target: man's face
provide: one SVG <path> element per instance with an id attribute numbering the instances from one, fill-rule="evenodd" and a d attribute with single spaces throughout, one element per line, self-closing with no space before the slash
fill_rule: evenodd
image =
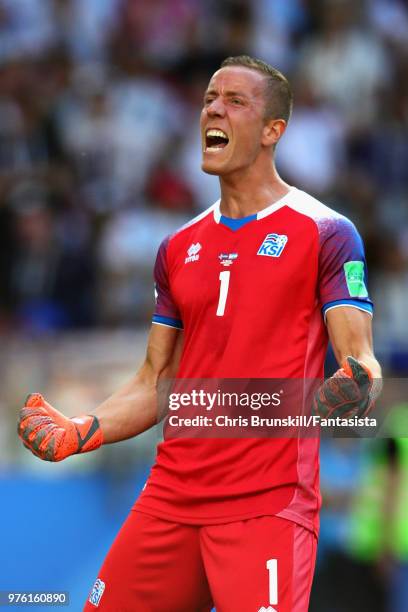
<path id="1" fill-rule="evenodd" d="M 220 69 L 212 77 L 205 93 L 200 122 L 203 154 L 202 163 L 202 168 L 205 172 L 222 176 L 248 167 L 254 162 L 262 147 L 261 139 L 264 127 L 265 101 L 264 97 L 265 77 L 260 73 L 245 67 L 234 66 Z"/>

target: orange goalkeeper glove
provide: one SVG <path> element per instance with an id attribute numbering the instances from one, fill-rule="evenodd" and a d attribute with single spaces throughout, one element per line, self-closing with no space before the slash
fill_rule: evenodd
<path id="1" fill-rule="evenodd" d="M 28 396 L 25 406 L 21 409 L 18 427 L 18 433 L 24 444 L 32 453 L 44 460 L 51 461 L 60 461 L 71 455 L 91 451 L 100 447 L 103 442 L 103 436 L 97 417 L 90 415 L 68 418 L 63 415 L 46 402 L 41 394 L 35 393 Z"/>
<path id="2" fill-rule="evenodd" d="M 338 417 L 346 418 L 354 416 L 364 417 L 371 411 L 381 391 L 381 382 L 378 378 L 374 380 L 370 371 L 363 363 L 350 356 L 344 360 L 341 368 L 331 377 L 325 380 L 314 397 L 312 413 L 323 418 Z"/>

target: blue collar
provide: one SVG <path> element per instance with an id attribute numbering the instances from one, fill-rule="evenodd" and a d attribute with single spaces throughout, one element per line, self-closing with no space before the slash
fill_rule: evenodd
<path id="1" fill-rule="evenodd" d="M 235 231 L 239 229 L 248 223 L 252 221 L 257 219 L 257 214 L 253 214 L 242 218 L 231 218 L 221 215 L 219 222 L 230 228 L 231 230 Z"/>

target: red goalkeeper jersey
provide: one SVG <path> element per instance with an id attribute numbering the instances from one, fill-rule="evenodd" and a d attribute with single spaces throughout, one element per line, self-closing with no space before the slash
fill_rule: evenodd
<path id="1" fill-rule="evenodd" d="M 246 378 L 314 379 L 323 377 L 323 368 L 328 339 L 324 319 L 327 310 L 345 305 L 373 312 L 366 288 L 366 266 L 361 238 L 350 221 L 302 191 L 292 188 L 283 198 L 257 214 L 242 220 L 225 219 L 221 214 L 218 202 L 163 242 L 158 253 L 155 269 L 157 300 L 153 323 L 184 329 L 184 343 L 177 378 L 196 379 Z M 317 531 L 320 500 L 318 478 L 318 440 L 314 438 L 237 438 L 166 438 L 158 446 L 157 458 L 145 487 L 135 507 L 163 518 L 193 524 L 221 523 L 264 515 L 277 515 Z"/>

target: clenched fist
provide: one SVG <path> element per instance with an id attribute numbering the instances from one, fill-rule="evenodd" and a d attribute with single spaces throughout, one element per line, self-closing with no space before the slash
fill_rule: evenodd
<path id="1" fill-rule="evenodd" d="M 71 455 L 96 450 L 103 442 L 103 436 L 97 417 L 90 415 L 68 418 L 59 412 L 43 399 L 41 394 L 35 393 L 29 395 L 24 406 L 20 411 L 18 433 L 24 444 L 31 452 L 43 460 L 52 461 L 60 461 Z"/>

